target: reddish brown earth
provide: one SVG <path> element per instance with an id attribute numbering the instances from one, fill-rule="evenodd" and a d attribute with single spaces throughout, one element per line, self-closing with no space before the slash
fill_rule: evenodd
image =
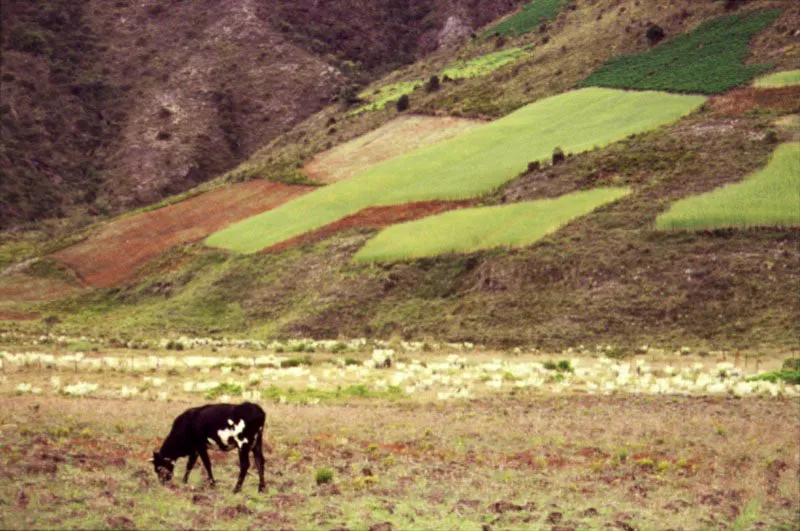
<path id="1" fill-rule="evenodd" d="M 0 311 L 0 321 L 13 321 L 34 320 L 40 317 L 40 314 L 36 313 L 25 312 L 11 311 Z"/>
<path id="2" fill-rule="evenodd" d="M 251 181 L 245 183 L 216 190 L 149 212 L 122 218 L 109 223 L 97 234 L 78 244 L 54 253 L 53 258 L 72 268 L 84 283 L 94 287 L 109 287 L 119 285 L 133 278 L 138 268 L 174 246 L 197 241 L 231 224 L 261 212 L 274 208 L 316 188 L 263 181 Z"/>
<path id="3" fill-rule="evenodd" d="M 757 109 L 784 112 L 790 112 L 800 107 L 800 86 L 787 86 L 789 87 L 766 88 L 746 88 L 734 90 L 726 94 L 710 99 L 710 106 L 718 112 L 726 114 L 740 115 Z"/>
<path id="4" fill-rule="evenodd" d="M 404 205 L 399 205 L 372 207 L 364 209 L 355 214 L 348 216 L 314 231 L 311 231 L 266 248 L 261 252 L 275 253 L 324 240 L 337 232 L 358 228 L 381 228 L 438 214 L 451 210 L 472 206 L 475 202 L 471 200 L 463 201 L 436 201 L 409 203 Z"/>

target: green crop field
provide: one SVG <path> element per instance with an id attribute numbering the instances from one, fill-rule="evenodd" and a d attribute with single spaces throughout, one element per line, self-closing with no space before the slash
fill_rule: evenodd
<path id="1" fill-rule="evenodd" d="M 787 143 L 778 147 L 767 166 L 762 170 L 752 175 L 742 182 L 722 187 L 711 192 L 679 201 L 672 205 L 667 212 L 658 217 L 655 225 L 660 229 L 674 229 L 699 230 L 735 227 L 800 226 L 800 143 Z"/>
<path id="2" fill-rule="evenodd" d="M 800 84 L 800 70 L 788 70 L 767 75 L 758 79 L 754 82 L 754 86 L 761 88 L 766 88 L 781 87 Z"/>
<path id="3" fill-rule="evenodd" d="M 462 253 L 499 247 L 523 247 L 533 243 L 577 217 L 584 215 L 600 206 L 616 200 L 630 193 L 629 188 L 606 188 L 572 193 L 554 200 L 542 200 L 498 206 L 457 210 L 384 229 L 355 255 L 354 260 L 361 262 L 387 262 L 412 258 L 429 257 L 452 253 Z"/>
<path id="4" fill-rule="evenodd" d="M 754 35 L 768 26 L 780 15 L 780 11 L 772 10 L 750 14 L 722 17 L 705 22 L 691 32 L 679 36 L 644 53 L 614 57 L 577 86 L 598 86 L 633 89 L 707 93 L 718 93 L 747 82 L 752 78 L 770 69 L 770 65 L 745 65 L 744 61 L 750 53 L 749 41 Z"/>
<path id="5" fill-rule="evenodd" d="M 517 47 L 498 51 L 480 56 L 467 60 L 454 62 L 446 67 L 441 73 L 442 77 L 446 76 L 452 79 L 459 79 L 477 77 L 487 75 L 507 64 L 514 62 L 527 53 L 530 47 Z"/>
<path id="6" fill-rule="evenodd" d="M 390 84 L 381 87 L 377 89 L 364 91 L 358 94 L 358 97 L 368 101 L 369 103 L 357 109 L 349 114 L 358 114 L 362 112 L 382 109 L 387 105 L 399 99 L 402 95 L 412 93 L 414 89 L 422 84 L 422 81 L 417 80 L 415 81 L 403 81 Z"/>
<path id="7" fill-rule="evenodd" d="M 498 33 L 507 35 L 518 36 L 527 33 L 536 28 L 543 23 L 552 20 L 570 0 L 534 0 L 523 7 L 521 11 L 484 31 L 484 36 Z"/>
<path id="8" fill-rule="evenodd" d="M 586 151 L 674 121 L 690 113 L 706 101 L 705 97 L 652 92 L 631 92 L 600 88 L 590 88 L 570 92 L 535 102 L 507 116 L 446 141 L 393 158 L 347 180 L 326 186 L 278 208 L 244 220 L 210 236 L 206 241 L 206 245 L 244 252 L 254 252 L 336 221 L 369 206 L 404 204 L 417 201 L 466 199 L 489 193 L 523 172 L 529 162 L 549 160 L 556 146 L 568 153 Z"/>

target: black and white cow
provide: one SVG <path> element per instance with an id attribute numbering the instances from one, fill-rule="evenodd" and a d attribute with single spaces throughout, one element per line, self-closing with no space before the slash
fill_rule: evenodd
<path id="1" fill-rule="evenodd" d="M 252 403 L 246 402 L 239 405 L 221 404 L 207 405 L 186 410 L 174 420 L 171 430 L 160 450 L 154 452 L 152 460 L 156 472 L 162 483 L 168 482 L 172 477 L 176 460 L 182 457 L 189 457 L 183 480 L 186 484 L 190 473 L 199 456 L 207 472 L 211 485 L 215 484 L 207 449 L 215 446 L 224 452 L 238 447 L 240 469 L 239 476 L 234 492 L 239 492 L 250 464 L 248 453 L 252 450 L 259 475 L 259 492 L 263 491 L 265 486 L 264 473 L 264 458 L 262 449 L 265 414 L 262 408 Z"/>

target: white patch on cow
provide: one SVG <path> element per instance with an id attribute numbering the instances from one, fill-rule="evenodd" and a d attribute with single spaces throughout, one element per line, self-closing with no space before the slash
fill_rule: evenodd
<path id="1" fill-rule="evenodd" d="M 239 439 L 239 435 L 245 430 L 245 423 L 243 419 L 236 424 L 234 424 L 229 418 L 228 422 L 231 428 L 227 429 L 218 430 L 217 433 L 222 443 L 227 447 L 231 438 L 233 438 L 239 448 L 248 442 L 247 438 Z"/>

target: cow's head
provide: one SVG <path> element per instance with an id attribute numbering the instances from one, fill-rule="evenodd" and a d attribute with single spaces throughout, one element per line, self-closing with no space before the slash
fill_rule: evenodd
<path id="1" fill-rule="evenodd" d="M 157 451 L 153 453 L 152 463 L 153 463 L 155 471 L 162 484 L 166 484 L 172 477 L 174 469 L 174 461 L 168 458 L 163 457 Z"/>

